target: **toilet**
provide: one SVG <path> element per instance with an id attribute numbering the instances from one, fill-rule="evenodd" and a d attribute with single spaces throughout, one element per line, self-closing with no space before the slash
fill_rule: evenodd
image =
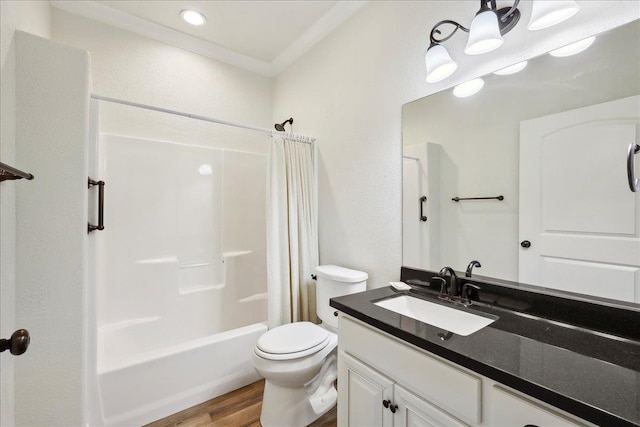
<path id="1" fill-rule="evenodd" d="M 321 321 L 320 326 L 309 322 L 297 322 L 276 327 L 263 334 L 259 339 L 252 354 L 253 367 L 266 379 L 260 421 L 263 427 L 296 427 L 307 426 L 332 408 L 337 401 L 337 392 L 334 386 L 334 382 L 337 376 L 337 331 L 338 323 L 337 312 L 329 304 L 331 298 L 366 290 L 367 273 L 333 265 L 316 266 L 316 302 L 317 314 Z"/>

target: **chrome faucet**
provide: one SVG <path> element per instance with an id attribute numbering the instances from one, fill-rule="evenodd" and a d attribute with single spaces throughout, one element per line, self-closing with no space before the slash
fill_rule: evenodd
<path id="1" fill-rule="evenodd" d="M 457 276 L 455 272 L 452 268 L 447 266 L 442 268 L 439 273 L 439 276 L 446 280 L 447 272 L 450 276 L 448 290 L 449 290 L 448 294 L 453 297 L 458 296 L 459 292 L 458 285 L 458 280 Z"/>

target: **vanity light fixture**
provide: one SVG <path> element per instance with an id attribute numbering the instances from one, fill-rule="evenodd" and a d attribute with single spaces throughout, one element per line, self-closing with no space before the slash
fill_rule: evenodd
<path id="1" fill-rule="evenodd" d="M 585 50 L 593 44 L 597 36 L 593 36 L 588 38 L 587 38 L 563 47 L 549 52 L 549 54 L 555 57 L 565 57 L 577 54 Z"/>
<path id="2" fill-rule="evenodd" d="M 513 6 L 498 8 L 495 0 L 480 0 L 480 8 L 468 28 L 453 20 L 444 20 L 437 23 L 430 32 L 430 44 L 425 56 L 427 74 L 425 79 L 429 83 L 434 83 L 445 79 L 456 71 L 457 65 L 442 44 L 448 40 L 459 30 L 469 33 L 467 43 L 464 52 L 469 55 L 477 55 L 495 50 L 503 44 L 503 36 L 515 27 L 521 16 L 518 6 L 521 0 L 514 0 Z M 550 1 L 534 0 L 532 16 L 528 28 L 532 30 L 546 28 L 561 22 L 571 17 L 578 11 L 579 7 L 575 1 L 554 0 Z M 442 36 L 441 27 L 446 25 L 454 27 L 447 36 Z"/>
<path id="3" fill-rule="evenodd" d="M 528 62 L 527 61 L 523 61 L 504 68 L 494 72 L 494 74 L 499 75 L 507 75 L 514 74 L 520 71 L 521 71 L 527 66 Z"/>
<path id="4" fill-rule="evenodd" d="M 579 10 L 578 4 L 572 0 L 538 0 L 533 2 L 531 17 L 526 29 L 533 31 L 543 29 L 555 25 L 564 21 L 576 14 Z"/>
<path id="5" fill-rule="evenodd" d="M 180 16 L 182 20 L 191 25 L 198 26 L 204 25 L 206 23 L 206 19 L 204 15 L 196 11 L 192 10 L 185 9 L 180 12 Z"/>
<path id="6" fill-rule="evenodd" d="M 484 84 L 484 80 L 481 78 L 477 78 L 458 85 L 453 88 L 453 94 L 457 97 L 462 98 L 471 96 L 475 94 L 483 88 Z"/>

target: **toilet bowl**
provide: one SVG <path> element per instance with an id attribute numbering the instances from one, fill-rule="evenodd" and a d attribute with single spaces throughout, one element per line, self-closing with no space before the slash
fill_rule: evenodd
<path id="1" fill-rule="evenodd" d="M 264 334 L 258 342 L 252 355 L 253 367 L 266 379 L 260 420 L 263 427 L 306 426 L 325 413 L 333 407 L 337 398 L 337 393 L 333 384 L 337 374 L 336 352 L 337 344 L 337 335 L 309 322 L 299 322 L 281 326 L 270 331 L 298 339 L 300 347 L 289 347 L 295 351 L 271 353 L 265 349 L 265 341 L 273 342 L 268 333 Z M 304 333 L 309 337 L 323 336 L 317 344 L 312 340 L 305 340 Z"/>
<path id="2" fill-rule="evenodd" d="M 260 337 L 252 353 L 253 366 L 266 379 L 260 420 L 263 427 L 298 427 L 307 426 L 332 408 L 337 400 L 337 392 L 334 385 L 337 374 L 337 312 L 328 305 L 330 298 L 366 290 L 367 273 L 331 265 L 316 267 L 317 282 L 316 287 L 317 303 L 317 312 L 322 321 L 319 326 L 310 322 L 298 322 L 279 326 L 268 331 Z"/>

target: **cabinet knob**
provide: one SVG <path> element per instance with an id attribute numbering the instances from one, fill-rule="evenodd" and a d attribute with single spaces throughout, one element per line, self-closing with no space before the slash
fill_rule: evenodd
<path id="1" fill-rule="evenodd" d="M 30 343 L 30 337 L 29 332 L 25 329 L 19 329 L 13 333 L 9 339 L 0 339 L 0 352 L 4 352 L 5 350 L 9 350 L 12 355 L 20 355 L 25 353 Z"/>
<path id="2" fill-rule="evenodd" d="M 396 404 L 392 404 L 394 405 L 390 405 L 389 409 L 390 409 L 392 413 L 396 413 L 397 409 L 398 409 L 398 405 Z"/>
<path id="3" fill-rule="evenodd" d="M 520 243 L 521 247 L 526 248 L 532 247 L 531 246 L 531 242 L 527 240 L 525 240 Z"/>
<path id="4" fill-rule="evenodd" d="M 337 312 L 339 311 L 334 311 L 333 315 L 336 317 L 337 317 L 339 313 Z"/>
<path id="5" fill-rule="evenodd" d="M 385 399 L 384 401 L 383 399 L 383 403 L 382 401 L 384 407 L 387 408 L 389 408 L 390 404 L 390 401 Z"/>

